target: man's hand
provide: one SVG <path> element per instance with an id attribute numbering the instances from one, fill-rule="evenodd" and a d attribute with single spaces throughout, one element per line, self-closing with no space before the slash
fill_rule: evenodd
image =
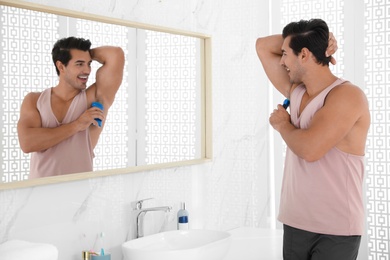
<path id="1" fill-rule="evenodd" d="M 337 41 L 334 36 L 333 33 L 329 32 L 329 36 L 328 47 L 325 54 L 326 56 L 331 58 L 330 60 L 331 64 L 335 65 L 336 64 L 336 60 L 335 59 L 332 55 L 336 52 L 338 48 L 337 43 Z"/>
<path id="2" fill-rule="evenodd" d="M 289 113 L 286 110 L 282 105 L 278 105 L 277 109 L 274 109 L 273 113 L 271 113 L 269 120 L 270 123 L 275 130 L 279 132 L 286 124 L 291 124 L 291 121 Z"/>
<path id="3" fill-rule="evenodd" d="M 104 112 L 100 109 L 96 107 L 92 107 L 88 109 L 74 122 L 76 123 L 78 127 L 78 131 L 82 131 L 86 129 L 93 124 L 94 126 L 98 126 L 98 122 L 94 119 L 98 118 L 102 120 L 103 123 L 104 121 Z"/>

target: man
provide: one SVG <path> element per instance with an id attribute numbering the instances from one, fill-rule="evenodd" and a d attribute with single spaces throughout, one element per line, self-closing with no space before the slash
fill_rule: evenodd
<path id="1" fill-rule="evenodd" d="M 362 187 L 364 168 L 365 143 L 370 123 L 370 115 L 366 97 L 360 88 L 347 81 L 334 76 L 329 68 L 329 61 L 335 62 L 329 54 L 333 54 L 337 48 L 335 40 L 329 32 L 327 24 L 322 19 L 314 19 L 307 21 L 303 20 L 288 24 L 283 30 L 283 34 L 259 38 L 256 43 L 257 54 L 268 77 L 277 90 L 291 100 L 290 115 L 282 105 L 278 105 L 271 115 L 269 121 L 275 130 L 279 132 L 287 145 L 285 164 L 281 195 L 280 209 L 278 218 L 284 225 L 284 242 L 283 251 L 284 259 L 322 259 L 343 260 L 356 259 L 364 224 L 364 210 L 362 198 Z"/>
<path id="2" fill-rule="evenodd" d="M 18 135 L 21 148 L 26 153 L 32 153 L 30 165 L 30 178 L 36 178 L 80 172 L 92 171 L 93 152 L 103 128 L 106 115 L 115 98 L 116 93 L 122 82 L 124 63 L 124 53 L 120 47 L 104 46 L 90 49 L 91 41 L 80 38 L 68 37 L 57 41 L 52 50 L 52 57 L 59 79 L 58 85 L 47 89 L 42 92 L 33 92 L 26 95 L 21 107 L 20 118 L 18 124 Z M 91 64 L 93 59 L 103 65 L 96 71 L 96 82 L 87 88 L 87 83 L 91 70 Z M 96 100 L 103 105 L 103 110 L 90 105 Z M 102 127 L 98 127 L 98 119 L 103 121 Z"/>

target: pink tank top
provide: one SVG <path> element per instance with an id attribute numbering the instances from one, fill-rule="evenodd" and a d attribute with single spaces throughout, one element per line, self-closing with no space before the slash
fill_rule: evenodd
<path id="1" fill-rule="evenodd" d="M 93 167 L 93 152 L 88 129 L 87 130 L 79 132 L 55 146 L 44 151 L 32 153 L 30 163 L 30 179 L 81 172 L 92 171 Z M 53 112 L 51 106 L 51 87 L 42 92 L 37 102 L 37 108 L 40 112 L 42 123 L 42 127 L 49 128 L 57 127 L 62 124 L 58 121 Z M 63 120 L 63 124 L 69 123 L 77 119 L 87 108 L 87 101 L 86 92 L 82 90 L 73 100 Z"/>
<path id="2" fill-rule="evenodd" d="M 307 231 L 325 234 L 346 236 L 363 234 L 364 220 L 364 210 L 362 198 L 362 186 L 364 174 L 364 156 L 359 156 L 346 153 L 334 147 L 318 161 L 308 162 L 295 155 L 288 147 L 286 153 L 284 174 L 283 179 L 279 214 L 278 219 L 284 224 Z M 299 109 L 302 97 L 306 90 L 303 85 L 298 86 L 291 94 L 291 121 L 298 128 L 304 129 L 308 127 L 314 114 L 323 106 L 326 97 L 331 90 L 346 80 L 338 79 L 312 100 L 299 115 Z"/>

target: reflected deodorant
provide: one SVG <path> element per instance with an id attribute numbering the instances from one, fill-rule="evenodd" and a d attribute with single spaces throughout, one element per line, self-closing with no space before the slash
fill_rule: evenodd
<path id="1" fill-rule="evenodd" d="M 177 214 L 178 220 L 178 230 L 188 230 L 189 228 L 189 222 L 188 224 L 189 219 L 189 215 L 187 209 L 186 211 L 186 207 L 185 202 L 181 202 L 180 209 Z"/>
<path id="2" fill-rule="evenodd" d="M 99 102 L 92 102 L 92 107 L 97 107 L 102 110 L 104 109 L 103 104 L 102 104 Z M 98 118 L 95 118 L 95 119 L 97 122 L 99 127 L 103 126 L 102 125 L 102 120 Z"/>

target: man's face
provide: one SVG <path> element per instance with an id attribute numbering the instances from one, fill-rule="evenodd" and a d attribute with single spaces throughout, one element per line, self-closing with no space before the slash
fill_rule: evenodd
<path id="1" fill-rule="evenodd" d="M 282 56 L 280 61 L 280 65 L 284 67 L 286 70 L 290 79 L 291 84 L 303 82 L 302 81 L 302 77 L 303 69 L 300 63 L 299 62 L 299 54 L 298 56 L 294 54 L 293 50 L 289 47 L 289 45 L 291 38 L 290 36 L 289 36 L 285 38 L 285 39 L 282 46 Z"/>
<path id="2" fill-rule="evenodd" d="M 89 51 L 83 51 L 75 49 L 71 49 L 70 52 L 72 58 L 71 59 L 66 67 L 64 67 L 63 78 L 66 82 L 68 84 L 74 88 L 81 90 L 85 89 L 87 86 L 88 77 L 91 71 L 91 66 L 92 60 Z"/>

